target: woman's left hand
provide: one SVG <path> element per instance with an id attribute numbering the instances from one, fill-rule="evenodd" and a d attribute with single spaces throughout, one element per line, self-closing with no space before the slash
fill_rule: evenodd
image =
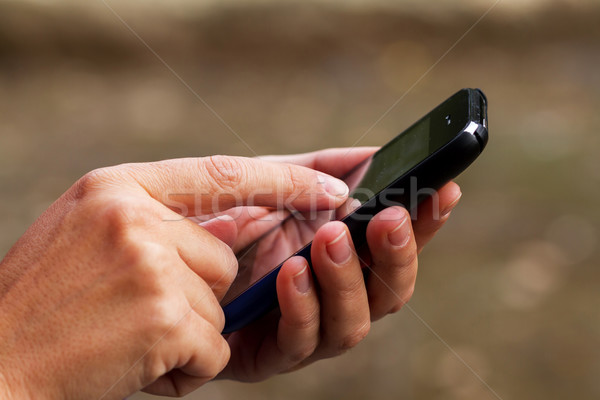
<path id="1" fill-rule="evenodd" d="M 327 212 L 311 220 L 296 220 L 270 237 L 267 243 L 261 242 L 256 264 L 273 266 L 280 252 L 292 254 L 307 235 L 314 236 L 311 252 L 314 275 L 318 283 L 318 289 L 305 259 L 295 256 L 285 262 L 277 278 L 277 292 L 280 309 L 226 337 L 231 349 L 231 360 L 218 377 L 243 381 L 260 381 L 272 375 L 302 367 L 320 359 L 333 357 L 357 345 L 369 332 L 371 322 L 397 311 L 412 297 L 417 273 L 417 255 L 447 220 L 450 212 L 459 200 L 461 193 L 457 184 L 451 182 L 443 187 L 432 197 L 419 206 L 416 219 L 412 220 L 407 210 L 397 205 L 383 210 L 370 221 L 367 231 L 367 247 L 355 250 L 346 225 L 338 221 L 323 223 L 322 218 L 328 218 Z M 225 238 L 237 253 L 279 222 L 281 218 L 264 218 L 270 213 L 281 212 L 251 207 L 252 213 L 237 213 L 236 218 L 216 219 L 207 222 L 202 225 L 218 237 Z M 264 158 L 271 160 L 303 165 L 339 178 L 378 149 L 375 148 L 357 148 L 353 149 L 330 149 L 306 154 Z M 363 266 L 370 269 L 365 281 L 362 270 Z M 236 231 L 236 239 L 227 232 Z"/>

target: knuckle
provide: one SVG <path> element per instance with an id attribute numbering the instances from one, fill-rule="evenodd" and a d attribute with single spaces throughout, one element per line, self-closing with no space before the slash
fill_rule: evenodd
<path id="1" fill-rule="evenodd" d="M 413 281 L 410 286 L 405 289 L 401 296 L 401 304 L 402 306 L 410 301 L 414 293 L 415 285 Z"/>
<path id="2" fill-rule="evenodd" d="M 163 270 L 162 266 L 168 262 L 168 250 L 159 244 L 149 243 L 137 243 L 132 239 L 122 247 L 121 253 L 125 264 L 136 270 L 143 269 L 146 274 L 147 275 L 151 276 Z"/>
<path id="3" fill-rule="evenodd" d="M 287 358 L 290 363 L 294 365 L 299 363 L 303 361 L 312 355 L 317 347 L 316 343 L 310 345 L 306 345 L 291 352 L 287 356 Z"/>
<path id="4" fill-rule="evenodd" d="M 119 265 L 122 278 L 122 290 L 135 296 L 144 301 L 149 297 L 150 299 L 150 308 L 154 307 L 153 301 L 165 301 L 166 294 L 168 293 L 168 285 L 171 279 L 168 278 L 171 255 L 167 249 L 157 244 L 142 244 L 129 241 L 119 249 L 119 254 L 120 260 Z M 159 312 L 161 305 L 158 304 Z"/>
<path id="5" fill-rule="evenodd" d="M 153 250 L 147 248 L 147 246 L 143 246 L 132 241 L 122 242 L 119 250 L 121 262 L 124 265 L 134 269 L 145 268 L 149 257 L 148 253 Z"/>
<path id="6" fill-rule="evenodd" d="M 218 333 L 217 333 L 219 340 L 220 355 L 219 360 L 218 367 L 216 372 L 215 375 L 217 374 L 225 368 L 229 361 L 231 355 L 231 351 L 228 342 Z"/>
<path id="7" fill-rule="evenodd" d="M 229 346 L 226 340 L 219 334 L 215 332 L 216 338 L 213 344 L 214 354 L 211 354 L 211 362 L 207 366 L 207 378 L 212 379 L 216 377 L 226 366 L 229 361 L 231 355 Z"/>
<path id="8" fill-rule="evenodd" d="M 104 227 L 107 237 L 114 245 L 121 246 L 125 246 L 139 242 L 139 238 L 134 237 L 136 231 L 140 232 L 138 228 L 148 227 L 155 222 L 155 211 L 150 207 L 145 206 L 143 201 L 127 196 L 118 197 L 116 196 L 103 197 L 100 201 L 95 201 L 92 207 L 92 211 L 94 220 L 99 222 Z"/>
<path id="9" fill-rule="evenodd" d="M 213 326 L 220 332 L 222 331 L 224 327 L 226 322 L 224 313 L 221 307 L 218 306 L 218 301 L 217 303 L 217 307 L 215 307 L 216 312 L 215 313 Z"/>
<path id="10" fill-rule="evenodd" d="M 295 332 L 307 332 L 315 340 L 308 340 L 291 344 L 284 342 L 280 343 L 278 339 L 278 346 L 280 350 L 286 357 L 291 364 L 296 364 L 304 360 L 313 354 L 319 343 L 318 336 L 319 320 L 320 316 L 319 309 L 315 307 L 315 309 L 299 318 L 292 320 L 284 320 L 286 325 Z"/>
<path id="11" fill-rule="evenodd" d="M 392 314 L 397 312 L 401 310 L 410 300 L 411 299 L 414 292 L 415 285 L 413 283 L 403 291 L 403 293 L 398 297 L 400 297 L 398 301 L 388 312 L 388 314 Z"/>
<path id="12" fill-rule="evenodd" d="M 103 206 L 98 208 L 97 212 L 97 216 L 100 220 L 105 222 L 110 228 L 114 228 L 118 232 L 122 232 L 132 221 L 138 212 L 138 206 L 127 198 L 119 198 L 113 197 L 104 202 Z"/>
<path id="13" fill-rule="evenodd" d="M 73 186 L 73 196 L 77 199 L 81 199 L 86 197 L 117 181 L 119 177 L 118 168 L 116 167 L 106 167 L 92 170 L 81 177 Z"/>
<path id="14" fill-rule="evenodd" d="M 235 157 L 219 155 L 214 155 L 200 159 L 201 164 L 209 179 L 212 186 L 217 189 L 224 190 L 231 190 L 243 183 L 246 173 L 247 166 Z"/>
<path id="15" fill-rule="evenodd" d="M 399 271 L 405 272 L 410 267 L 417 264 L 418 260 L 418 255 L 417 251 L 416 246 L 411 246 L 405 250 L 407 251 L 402 252 L 399 258 L 398 263 Z"/>
<path id="16" fill-rule="evenodd" d="M 160 357 L 159 353 L 153 352 L 149 352 L 142 360 L 143 364 L 144 376 L 148 381 L 153 381 L 157 379 L 164 374 L 168 372 L 168 368 L 165 364 L 164 360 Z M 153 344 L 149 341 L 149 345 Z"/>
<path id="17" fill-rule="evenodd" d="M 214 277 L 214 281 L 211 286 L 214 291 L 220 293 L 224 293 L 231 285 L 237 276 L 238 262 L 232 250 L 226 245 L 222 243 L 219 243 L 215 246 L 214 250 L 220 253 L 218 268 L 218 274 L 220 275 Z"/>
<path id="18" fill-rule="evenodd" d="M 369 295 L 369 303 L 370 317 L 372 322 L 377 321 L 391 311 L 389 311 L 390 303 L 388 299 L 387 303 L 383 295 L 373 296 Z"/>
<path id="19" fill-rule="evenodd" d="M 209 286 L 199 278 L 202 283 L 195 287 L 198 294 L 200 296 L 194 299 L 189 299 L 189 303 L 194 311 L 212 326 L 216 331 L 221 332 L 225 325 L 225 315 L 223 309 L 220 304 L 219 301 Z"/>
<path id="20" fill-rule="evenodd" d="M 408 259 L 408 263 L 403 263 L 397 267 L 392 269 L 391 274 L 391 282 L 396 282 L 403 289 L 403 293 L 407 293 L 408 288 L 411 296 L 416 281 L 417 271 L 417 260 L 416 253 L 414 253 L 414 256 Z M 404 295 L 401 297 L 404 298 Z"/>
<path id="21" fill-rule="evenodd" d="M 399 312 L 403 307 L 405 303 L 402 302 L 397 304 L 393 307 L 392 307 L 388 313 L 389 314 L 393 314 Z"/>
<path id="22" fill-rule="evenodd" d="M 285 172 L 285 178 L 288 183 L 288 188 L 289 192 L 288 195 L 297 195 L 301 194 L 306 187 L 306 180 L 299 171 L 297 167 L 290 165 L 286 165 Z"/>
<path id="23" fill-rule="evenodd" d="M 340 302 L 350 302 L 354 301 L 359 297 L 364 296 L 364 288 L 365 284 L 362 275 L 360 275 L 348 282 L 343 286 L 339 286 L 336 291 L 336 295 Z"/>
<path id="24" fill-rule="evenodd" d="M 311 312 L 305 314 L 298 318 L 292 320 L 286 319 L 285 321 L 286 325 L 287 325 L 295 331 L 309 331 L 317 327 L 319 322 L 320 315 L 320 311 L 318 308 L 314 308 Z"/>
<path id="25" fill-rule="evenodd" d="M 357 329 L 352 331 L 352 332 L 343 337 L 342 341 L 340 342 L 339 351 L 342 353 L 354 347 L 359 343 L 367 336 L 370 331 L 370 325 L 371 327 L 370 321 L 367 321 Z"/>
<path id="26" fill-rule="evenodd" d="M 151 299 L 145 300 L 145 308 L 144 312 L 147 317 L 147 328 L 149 332 L 153 332 L 153 336 L 162 335 L 168 332 L 180 322 L 181 316 L 178 305 L 170 298 L 164 295 L 162 296 L 155 296 Z"/>
<path id="27" fill-rule="evenodd" d="M 225 282 L 228 288 L 232 284 L 235 279 L 237 275 L 238 269 L 238 262 L 233 250 L 224 244 L 222 245 L 225 261 L 224 265 L 225 273 Z"/>
<path id="28" fill-rule="evenodd" d="M 306 340 L 301 343 L 294 343 L 291 347 L 287 352 L 287 357 L 291 364 L 296 364 L 308 358 L 316 351 L 319 346 L 319 336 L 317 331 L 313 336 L 311 334 L 312 340 Z"/>
<path id="29" fill-rule="evenodd" d="M 89 193 L 94 191 L 101 187 L 104 181 L 105 169 L 96 169 L 87 173 L 77 180 L 73 187 L 74 191 L 74 196 L 77 198 L 82 198 L 86 197 Z"/>
<path id="30" fill-rule="evenodd" d="M 385 276 L 384 280 L 397 287 L 404 288 L 409 284 L 414 285 L 416 278 L 418 267 L 418 256 L 415 250 L 404 255 L 396 256 L 395 259 L 390 262 L 379 262 L 375 264 L 383 268 Z"/>

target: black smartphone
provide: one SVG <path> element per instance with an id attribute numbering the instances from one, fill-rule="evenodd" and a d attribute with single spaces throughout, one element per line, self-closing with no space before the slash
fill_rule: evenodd
<path id="1" fill-rule="evenodd" d="M 468 167 L 480 154 L 488 141 L 487 102 L 485 95 L 478 89 L 463 89 L 456 93 L 355 167 L 343 178 L 350 188 L 349 200 L 334 212 L 320 213 L 318 218 L 311 219 L 308 224 L 313 232 L 329 220 L 338 219 L 347 225 L 356 249 L 366 242 L 366 227 L 371 218 L 384 208 L 394 205 L 401 205 L 410 210 L 415 210 L 420 203 Z M 238 276 L 222 302 L 226 321 L 223 333 L 229 333 L 240 329 L 277 307 L 276 281 L 277 275 L 284 261 L 293 256 L 303 256 L 311 266 L 310 251 L 312 237 L 305 235 L 294 249 L 277 247 L 277 236 L 286 231 L 286 225 L 296 223 L 303 215 L 292 214 L 238 254 Z M 261 244 L 267 243 L 268 257 L 264 257 L 265 250 Z"/>

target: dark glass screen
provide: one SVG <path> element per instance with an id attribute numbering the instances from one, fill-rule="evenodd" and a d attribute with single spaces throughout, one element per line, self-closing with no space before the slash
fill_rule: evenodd
<path id="1" fill-rule="evenodd" d="M 223 302 L 226 303 L 241 294 L 247 287 L 279 265 L 292 255 L 312 241 L 314 233 L 321 226 L 330 220 L 343 218 L 358 206 L 354 198 L 362 204 L 387 187 L 453 138 L 465 127 L 469 116 L 468 93 L 462 91 L 443 103 L 425 117 L 418 121 L 348 173 L 344 178 L 350 189 L 350 196 L 348 202 L 336 211 L 320 212 L 316 218 L 306 219 L 304 215 L 292 215 L 268 231 L 259 239 L 239 254 L 238 259 L 239 265 L 238 276 Z M 293 235 L 294 240 L 288 240 L 289 235 Z"/>

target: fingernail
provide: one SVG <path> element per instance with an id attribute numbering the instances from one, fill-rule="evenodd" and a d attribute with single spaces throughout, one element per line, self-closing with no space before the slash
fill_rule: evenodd
<path id="1" fill-rule="evenodd" d="M 350 200 L 348 207 L 348 211 L 349 213 L 352 212 L 360 207 L 362 204 L 360 200 L 354 198 Z"/>
<path id="2" fill-rule="evenodd" d="M 318 177 L 319 183 L 324 184 L 324 188 L 326 192 L 332 196 L 337 197 L 343 197 L 347 195 L 349 191 L 348 187 L 343 181 L 333 177 L 326 175 L 319 174 Z"/>
<path id="3" fill-rule="evenodd" d="M 310 279 L 308 273 L 308 266 L 305 264 L 304 268 L 293 276 L 293 282 L 295 286 L 297 291 L 302 294 L 307 293 L 310 287 Z"/>
<path id="4" fill-rule="evenodd" d="M 392 246 L 401 247 L 407 244 L 410 239 L 410 225 L 408 221 L 410 219 L 405 215 L 403 219 L 392 231 L 388 233 L 388 240 Z"/>
<path id="5" fill-rule="evenodd" d="M 457 198 L 441 212 L 440 217 L 441 218 L 442 218 L 450 214 L 450 213 L 458 203 L 462 196 L 462 191 Z"/>
<path id="6" fill-rule="evenodd" d="M 348 243 L 347 234 L 345 230 L 333 240 L 326 244 L 326 249 L 328 254 L 330 258 L 335 264 L 339 265 L 343 265 L 348 262 L 352 254 L 351 249 Z"/>

